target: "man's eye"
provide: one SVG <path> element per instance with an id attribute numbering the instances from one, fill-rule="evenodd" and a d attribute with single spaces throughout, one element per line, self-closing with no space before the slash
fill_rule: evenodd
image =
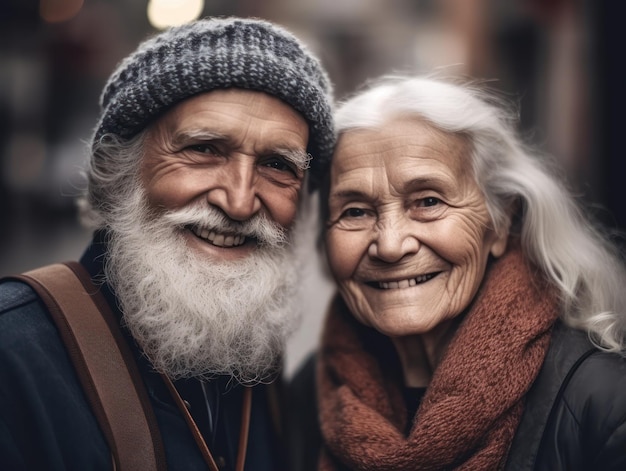
<path id="1" fill-rule="evenodd" d="M 189 149 L 195 152 L 205 154 L 220 155 L 220 153 L 218 149 L 215 145 L 204 143 L 200 143 L 202 144 L 196 144 L 189 146 Z"/>
<path id="2" fill-rule="evenodd" d="M 294 166 L 294 165 L 288 162 L 284 159 L 276 157 L 277 158 L 271 158 L 264 161 L 262 165 L 269 168 L 282 172 L 289 172 L 297 176 L 297 171 Z"/>

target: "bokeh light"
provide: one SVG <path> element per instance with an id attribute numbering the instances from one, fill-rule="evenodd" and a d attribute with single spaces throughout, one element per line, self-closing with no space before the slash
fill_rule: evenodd
<path id="1" fill-rule="evenodd" d="M 177 26 L 194 20 L 198 18 L 202 12 L 204 7 L 204 0 L 150 0 L 147 9 L 147 13 L 150 24 L 157 29 L 164 29 L 171 26 Z"/>
<path id="2" fill-rule="evenodd" d="M 82 7 L 84 2 L 83 0 L 41 0 L 39 4 L 39 13 L 41 18 L 48 23 L 56 23 L 69 20 L 78 14 Z"/>

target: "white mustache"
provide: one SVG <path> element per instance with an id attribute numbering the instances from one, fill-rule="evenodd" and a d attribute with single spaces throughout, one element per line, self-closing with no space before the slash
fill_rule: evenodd
<path id="1" fill-rule="evenodd" d="M 221 233 L 234 234 L 256 239 L 261 245 L 269 247 L 283 247 L 289 240 L 289 234 L 287 229 L 272 221 L 265 215 L 261 213 L 256 214 L 246 221 L 235 221 L 231 219 L 218 209 L 200 204 L 194 204 L 179 210 L 166 212 L 163 216 L 163 220 L 172 225 L 197 227 Z"/>

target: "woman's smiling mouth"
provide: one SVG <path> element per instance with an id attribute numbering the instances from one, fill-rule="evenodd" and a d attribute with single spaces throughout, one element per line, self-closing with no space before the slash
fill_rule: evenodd
<path id="1" fill-rule="evenodd" d="M 426 282 L 438 275 L 441 272 L 428 273 L 430 274 L 419 275 L 415 277 L 397 281 L 387 281 L 367 282 L 367 285 L 374 287 L 374 288 L 386 290 L 389 289 L 403 289 L 415 286 L 422 283 Z"/>

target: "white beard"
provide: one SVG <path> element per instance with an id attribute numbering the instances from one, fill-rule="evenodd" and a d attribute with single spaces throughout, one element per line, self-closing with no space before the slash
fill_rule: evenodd
<path id="1" fill-rule="evenodd" d="M 210 260 L 188 248 L 180 228 L 184 225 L 199 224 L 224 230 L 233 224 L 218 211 L 204 204 L 149 219 L 142 190 L 137 190 L 132 197 L 120 203 L 110 225 L 109 258 L 104 270 L 120 301 L 125 323 L 157 371 L 163 372 L 173 379 L 194 377 L 205 379 L 218 375 L 229 375 L 246 384 L 272 380 L 278 369 L 287 338 L 295 329 L 301 316 L 298 301 L 299 266 L 293 245 L 285 231 L 265 218 L 258 218 L 250 231 L 258 236 L 260 227 L 271 235 L 258 238 L 266 240 L 251 254 L 238 261 Z"/>

